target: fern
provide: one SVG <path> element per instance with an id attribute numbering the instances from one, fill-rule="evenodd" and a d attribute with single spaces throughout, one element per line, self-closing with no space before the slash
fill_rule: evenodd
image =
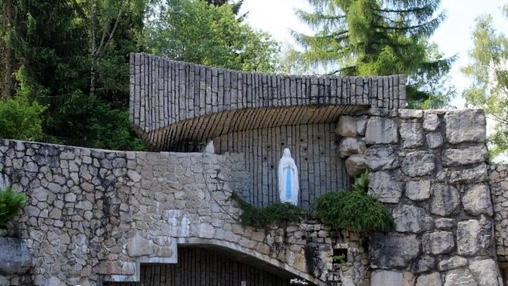
<path id="1" fill-rule="evenodd" d="M 337 229 L 346 229 L 359 232 L 382 231 L 393 231 L 396 225 L 393 217 L 383 204 L 374 197 L 366 193 L 368 186 L 368 172 L 365 172 L 355 179 L 352 192 L 339 191 L 327 193 L 315 199 L 314 203 L 315 217 L 323 223 L 328 224 Z"/>
<path id="2" fill-rule="evenodd" d="M 20 214 L 22 209 L 26 202 L 26 198 L 25 194 L 19 193 L 14 192 L 9 186 L 5 189 L 0 189 L 0 229 L 7 229 L 7 224 L 11 219 Z"/>

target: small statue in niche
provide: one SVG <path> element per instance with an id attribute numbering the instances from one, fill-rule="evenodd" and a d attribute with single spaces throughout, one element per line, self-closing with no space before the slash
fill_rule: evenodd
<path id="1" fill-rule="evenodd" d="M 278 169 L 278 185 L 279 189 L 280 201 L 283 203 L 287 202 L 297 206 L 298 203 L 298 194 L 299 190 L 298 171 L 297 167 L 294 160 L 291 156 L 290 150 L 286 147 L 283 151 L 283 154 L 279 162 Z"/>

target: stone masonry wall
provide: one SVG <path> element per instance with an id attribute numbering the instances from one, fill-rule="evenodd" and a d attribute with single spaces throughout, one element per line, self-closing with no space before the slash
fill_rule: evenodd
<path id="1" fill-rule="evenodd" d="M 341 153 L 346 159 L 348 171 L 359 172 L 367 166 L 370 171 L 369 192 L 391 208 L 397 224 L 395 232 L 385 234 L 379 233 L 371 236 L 369 249 L 370 261 L 373 272 L 371 279 L 373 285 L 502 285 L 496 258 L 494 234 L 494 211 L 490 193 L 487 161 L 488 153 L 485 144 L 485 116 L 482 110 L 425 111 L 409 110 L 388 111 L 372 109 L 369 117 L 344 116 L 340 119 L 337 131 L 344 137 L 340 145 Z"/>
<path id="2" fill-rule="evenodd" d="M 229 198 L 232 190 L 243 189 L 246 175 L 242 154 L 172 153 L 119 152 L 15 141 L 1 140 L 0 145 L 0 167 L 3 183 L 11 185 L 15 191 L 27 193 L 28 204 L 20 218 L 13 224 L 32 255 L 31 269 L 23 278 L 0 276 L 0 281 L 10 280 L 12 285 L 31 280 L 36 285 L 101 285 L 101 281 L 139 281 L 140 263 L 178 263 L 177 244 L 201 244 L 221 246 L 255 257 L 318 285 L 325 285 L 326 281 L 368 281 L 368 260 L 359 240 L 347 234 L 333 238 L 326 227 L 312 222 L 288 226 L 285 230 L 277 228 L 263 230 L 242 227 L 237 220 L 240 209 Z M 348 260 L 341 271 L 332 267 L 333 249 L 340 246 L 348 248 Z"/>
<path id="3" fill-rule="evenodd" d="M 392 211 L 397 223 L 396 232 L 372 234 L 369 239 L 368 257 L 359 238 L 349 233 L 340 236 L 326 227 L 312 222 L 265 230 L 242 227 L 236 219 L 240 211 L 228 198 L 232 191 L 246 188 L 245 183 L 250 175 L 245 168 L 245 154 L 119 152 L 4 140 L 0 142 L 0 177 L 18 191 L 26 192 L 29 199 L 23 215 L 14 223 L 32 255 L 32 268 L 24 278 L 9 277 L 12 284 L 31 279 L 35 285 L 96 285 L 103 281 L 133 281 L 139 278 L 139 263 L 177 263 L 177 244 L 204 244 L 225 247 L 262 260 L 318 285 L 408 285 L 412 286 L 435 285 L 502 285 L 497 262 L 494 223 L 504 219 L 502 192 L 506 176 L 502 166 L 494 167 L 489 175 L 485 142 L 485 114 L 479 110 L 426 111 L 416 110 L 399 110 L 389 111 L 372 108 L 368 114 L 343 116 L 339 120 L 336 131 L 342 138 L 337 155 L 343 157 L 349 174 L 355 174 L 367 168 L 370 172 L 370 192 L 381 200 Z M 347 248 L 348 261 L 340 267 L 333 266 L 332 257 L 335 248 Z M 502 227 L 496 229 L 498 254 L 505 248 Z M 491 188 L 495 193 L 492 205 Z"/>
<path id="4" fill-rule="evenodd" d="M 495 232 L 496 246 L 498 261 L 505 283 L 508 281 L 508 166 L 504 165 L 492 165 L 489 169 L 489 183 L 492 194 L 494 212 Z"/>

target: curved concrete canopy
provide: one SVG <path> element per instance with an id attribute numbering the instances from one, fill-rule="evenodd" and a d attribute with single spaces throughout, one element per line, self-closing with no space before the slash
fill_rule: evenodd
<path id="1" fill-rule="evenodd" d="M 173 61 L 145 54 L 131 54 L 131 78 L 130 119 L 136 130 L 153 151 L 183 151 L 185 144 L 205 141 L 229 132 L 285 125 L 307 124 L 336 121 L 341 114 L 351 114 L 373 107 L 392 109 L 404 107 L 406 103 L 405 94 L 405 77 L 399 75 L 383 77 L 336 77 L 294 76 L 252 73 L 213 68 L 199 65 Z"/>

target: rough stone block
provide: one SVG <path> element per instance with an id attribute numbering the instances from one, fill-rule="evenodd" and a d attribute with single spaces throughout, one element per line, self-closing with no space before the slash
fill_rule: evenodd
<path id="1" fill-rule="evenodd" d="M 358 135 L 363 136 L 365 135 L 368 118 L 369 117 L 363 116 L 365 117 L 357 118 L 357 129 Z"/>
<path id="2" fill-rule="evenodd" d="M 430 133 L 426 134 L 426 138 L 428 147 L 432 149 L 438 148 L 438 147 L 442 146 L 443 142 L 443 138 L 441 134 L 436 132 L 437 133 Z"/>
<path id="3" fill-rule="evenodd" d="M 397 153 L 393 147 L 389 146 L 373 146 L 368 148 L 365 152 L 365 158 L 369 167 L 372 171 L 385 170 L 390 170 L 395 168 L 400 165 Z"/>
<path id="4" fill-rule="evenodd" d="M 368 166 L 364 156 L 359 154 L 357 154 L 351 156 L 347 158 L 345 162 L 346 170 L 349 176 L 354 177 L 358 176 L 366 170 Z"/>
<path id="5" fill-rule="evenodd" d="M 406 183 L 406 186 L 405 193 L 408 198 L 414 201 L 420 201 L 425 200 L 429 198 L 431 193 L 430 190 L 431 183 L 430 180 L 420 180 L 416 181 L 410 181 Z"/>
<path id="6" fill-rule="evenodd" d="M 139 182 L 141 180 L 141 176 L 137 171 L 129 170 L 127 173 L 128 177 L 134 182 Z"/>
<path id="7" fill-rule="evenodd" d="M 460 110 L 450 111 L 445 114 L 444 117 L 446 132 L 446 138 L 449 143 L 453 144 L 457 144 L 465 142 L 486 142 L 486 121 L 484 111 L 477 109 L 470 109 L 468 110 Z"/>
<path id="8" fill-rule="evenodd" d="M 371 286 L 375 286 L 396 285 L 403 285 L 403 275 L 401 272 L 395 271 L 379 270 L 377 270 L 372 273 L 371 280 Z"/>
<path id="9" fill-rule="evenodd" d="M 442 286 L 441 276 L 440 273 L 436 272 L 431 272 L 433 273 L 426 274 L 419 276 L 417 280 L 416 281 L 416 286 Z"/>
<path id="10" fill-rule="evenodd" d="M 472 256 L 476 255 L 481 252 L 488 252 L 492 246 L 493 242 L 492 231 L 492 223 L 482 215 L 480 220 L 471 220 L 459 222 L 457 225 L 457 250 L 459 255 L 464 256 Z"/>
<path id="11" fill-rule="evenodd" d="M 454 269 L 465 266 L 468 264 L 468 260 L 465 258 L 459 256 L 455 256 L 448 259 L 444 260 L 442 260 L 438 265 L 438 269 L 441 271 L 446 271 Z"/>
<path id="12" fill-rule="evenodd" d="M 437 232 L 427 233 L 423 235 L 422 240 L 423 248 L 425 253 L 434 255 L 445 254 L 449 253 L 454 247 L 455 243 L 454 236 L 452 232 L 444 231 L 435 231 Z"/>
<path id="13" fill-rule="evenodd" d="M 418 119 L 423 117 L 423 110 L 413 109 L 399 109 L 399 117 L 403 119 Z"/>
<path id="14" fill-rule="evenodd" d="M 466 165 L 476 163 L 486 162 L 488 158 L 488 152 L 485 145 L 475 145 L 477 146 L 466 147 L 459 149 L 447 149 L 443 152 L 442 161 L 444 166 L 455 166 Z"/>
<path id="15" fill-rule="evenodd" d="M 127 242 L 127 253 L 132 257 L 137 257 L 141 256 L 148 255 L 154 252 L 152 243 L 143 237 L 137 232 L 131 234 L 128 239 Z"/>
<path id="16" fill-rule="evenodd" d="M 337 124 L 336 130 L 336 134 L 345 137 L 355 137 L 357 134 L 357 123 L 355 118 L 350 116 L 341 116 L 338 123 Z"/>
<path id="17" fill-rule="evenodd" d="M 423 124 L 423 128 L 428 131 L 435 131 L 439 126 L 440 125 L 440 121 L 438 115 L 434 113 L 430 113 L 426 112 L 424 116 Z"/>
<path id="18" fill-rule="evenodd" d="M 424 142 L 424 135 L 421 123 L 415 122 L 402 122 L 400 126 L 399 132 L 402 139 L 402 148 L 415 148 L 423 146 Z"/>
<path id="19" fill-rule="evenodd" d="M 443 230 L 447 230 L 451 229 L 455 227 L 456 223 L 455 219 L 449 218 L 438 218 L 434 221 L 437 229 Z"/>
<path id="20" fill-rule="evenodd" d="M 420 233 L 424 231 L 430 230 L 434 225 L 433 220 L 424 209 L 416 206 L 410 205 L 400 205 L 394 209 L 393 214 L 396 224 L 396 231 L 401 232 L 416 233 Z"/>
<path id="21" fill-rule="evenodd" d="M 460 195 L 458 191 L 455 187 L 449 185 L 443 184 L 434 184 L 432 187 L 432 192 L 431 207 L 430 212 L 441 216 L 447 216 L 457 212 L 460 204 Z"/>
<path id="22" fill-rule="evenodd" d="M 0 173 L 0 189 L 4 189 L 10 186 L 11 184 L 9 178 L 6 174 Z"/>
<path id="23" fill-rule="evenodd" d="M 482 185 L 475 185 L 469 188 L 465 193 L 462 198 L 462 202 L 465 212 L 469 214 L 474 216 L 478 215 L 483 214 L 491 216 L 493 215 L 493 208 L 488 185 L 480 184 Z"/>
<path id="24" fill-rule="evenodd" d="M 478 283 L 478 286 L 500 285 L 501 277 L 499 272 L 499 268 L 497 267 L 496 262 L 492 259 L 483 259 L 485 260 L 472 261 L 469 265 L 469 269 Z"/>
<path id="25" fill-rule="evenodd" d="M 399 184 L 389 173 L 380 171 L 378 172 L 370 173 L 369 184 L 369 193 L 376 197 L 376 198 L 382 202 L 389 203 L 397 203 L 401 196 L 402 192 L 401 188 Z"/>
<path id="26" fill-rule="evenodd" d="M 414 177 L 430 175 L 435 170 L 436 166 L 436 159 L 434 155 L 425 151 L 414 151 L 416 152 L 411 152 L 406 155 L 402 162 L 401 167 L 402 172 L 410 177 Z"/>
<path id="27" fill-rule="evenodd" d="M 339 145 L 339 153 L 342 158 L 355 154 L 362 154 L 364 153 L 366 148 L 364 142 L 355 138 L 351 138 L 347 137 L 342 139 Z"/>
<path id="28" fill-rule="evenodd" d="M 463 269 L 461 268 L 457 269 L 451 270 L 445 273 L 444 286 L 478 286 L 478 285 L 473 276 L 469 270 L 470 269 Z"/>
<path id="29" fill-rule="evenodd" d="M 421 243 L 415 235 L 403 235 L 392 233 L 382 234 L 384 233 L 377 233 L 371 236 L 369 247 L 369 252 L 371 259 L 371 267 L 375 269 L 378 268 L 382 269 L 397 268 L 403 268 L 408 266 L 410 262 L 420 254 L 420 247 Z"/>
<path id="30" fill-rule="evenodd" d="M 435 266 L 436 262 L 435 263 L 435 258 L 431 256 L 419 256 L 415 261 L 411 267 L 411 270 L 415 273 L 420 273 L 427 272 L 433 270 L 435 270 Z"/>
<path id="31" fill-rule="evenodd" d="M 377 117 L 371 117 L 367 123 L 365 138 L 366 144 L 391 144 L 399 142 L 398 141 L 397 123 L 393 119 Z"/>
<path id="32" fill-rule="evenodd" d="M 444 169 L 439 172 L 436 176 L 438 180 L 443 181 L 448 180 L 451 184 L 462 183 L 467 184 L 483 182 L 487 181 L 488 177 L 487 167 L 486 164 L 481 164 L 481 165 L 474 167 L 466 169 L 453 170 L 449 169 Z"/>

